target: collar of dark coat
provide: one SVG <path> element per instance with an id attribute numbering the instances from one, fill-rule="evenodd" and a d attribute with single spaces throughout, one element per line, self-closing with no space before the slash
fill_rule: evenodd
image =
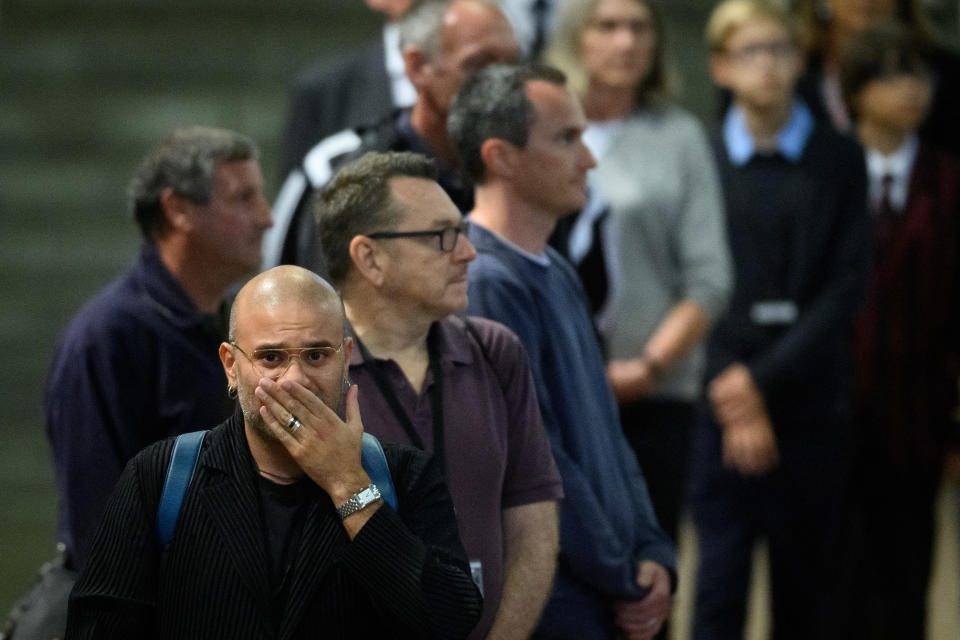
<path id="1" fill-rule="evenodd" d="M 214 318 L 208 318 L 198 310 L 179 282 L 163 262 L 155 245 L 145 240 L 141 246 L 136 272 L 136 277 L 146 298 L 156 311 L 165 318 L 172 326 L 182 329 L 202 327 L 217 335 L 217 339 L 225 339 L 225 332 L 230 305 L 228 300 L 223 300 Z"/>

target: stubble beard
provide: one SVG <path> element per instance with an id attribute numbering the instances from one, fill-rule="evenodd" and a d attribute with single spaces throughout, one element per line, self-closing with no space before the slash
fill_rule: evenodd
<path id="1" fill-rule="evenodd" d="M 251 427 L 258 436 L 267 441 L 278 442 L 279 438 L 275 434 L 266 424 L 260 412 L 261 402 L 256 396 L 254 390 L 257 384 L 246 384 L 241 374 L 238 378 L 238 401 L 246 423 Z M 336 393 L 326 394 L 320 392 L 315 394 L 319 399 L 336 413 L 341 420 L 345 420 L 345 397 L 350 384 L 346 378 L 342 376 L 339 389 Z"/>

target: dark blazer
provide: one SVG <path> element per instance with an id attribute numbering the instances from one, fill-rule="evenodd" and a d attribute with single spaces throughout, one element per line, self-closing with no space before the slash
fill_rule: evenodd
<path id="1" fill-rule="evenodd" d="M 70 598 L 67 638 L 323 638 L 465 638 L 480 616 L 481 599 L 471 577 L 457 533 L 452 505 L 437 464 L 430 455 L 407 447 L 384 447 L 400 503 L 399 513 L 383 504 L 350 542 L 327 494 L 312 484 L 303 524 L 300 548 L 288 577 L 287 596 L 279 618 L 272 616 L 271 570 L 255 467 L 244 436 L 242 416 L 238 413 L 208 434 L 170 546 L 161 553 L 155 534 L 155 514 L 173 442 L 171 438 L 144 449 L 128 465 L 109 504 L 89 560 Z"/>
<path id="2" fill-rule="evenodd" d="M 287 121 L 282 139 L 282 175 L 299 166 L 305 155 L 316 143 L 330 135 L 345 129 L 376 123 L 393 109 L 391 85 L 385 67 L 385 55 L 382 37 L 378 38 L 363 47 L 320 62 L 301 73 L 292 87 Z"/>
<path id="3" fill-rule="evenodd" d="M 866 209 L 866 170 L 862 150 L 856 143 L 821 124 L 814 129 L 797 164 L 778 156 L 755 157 L 742 167 L 731 164 L 721 134 L 712 137 L 726 204 L 728 235 L 735 272 L 734 292 L 727 312 L 715 324 L 708 342 L 707 381 L 737 360 L 746 364 L 765 398 L 780 445 L 795 443 L 805 448 L 814 442 L 810 435 L 817 433 L 830 439 L 837 424 L 848 421 L 853 323 L 867 275 L 870 224 Z M 767 300 L 785 301 L 796 309 L 796 318 L 779 324 L 756 321 L 757 303 Z"/>
<path id="4" fill-rule="evenodd" d="M 856 406 L 861 438 L 872 440 L 872 446 L 884 453 L 883 461 L 903 469 L 911 466 L 939 468 L 945 447 L 957 426 L 951 415 L 958 401 L 957 377 L 960 372 L 960 159 L 921 142 L 911 173 L 905 210 L 877 220 L 873 274 L 856 329 Z M 886 465 L 877 473 L 889 473 Z"/>

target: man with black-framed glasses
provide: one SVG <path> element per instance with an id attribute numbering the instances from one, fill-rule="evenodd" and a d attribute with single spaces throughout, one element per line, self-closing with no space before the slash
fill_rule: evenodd
<path id="1" fill-rule="evenodd" d="M 526 638 L 533 631 L 552 584 L 558 546 L 556 502 L 562 495 L 561 484 L 541 420 L 526 354 L 515 335 L 499 324 L 482 319 L 464 319 L 454 316 L 465 308 L 467 267 L 476 254 L 467 237 L 468 224 L 437 182 L 433 161 L 414 153 L 369 153 L 343 168 L 320 195 L 316 208 L 319 235 L 332 281 L 341 290 L 355 348 L 350 359 L 350 378 L 362 387 L 360 402 L 366 429 L 383 440 L 408 443 L 433 452 L 442 462 L 476 583 L 484 590 L 484 613 L 470 638 Z"/>

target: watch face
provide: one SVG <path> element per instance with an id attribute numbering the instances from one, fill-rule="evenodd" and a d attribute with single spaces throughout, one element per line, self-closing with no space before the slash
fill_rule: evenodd
<path id="1" fill-rule="evenodd" d="M 336 510 L 342 519 L 362 509 L 374 501 L 382 497 L 378 489 L 375 484 L 371 484 L 369 487 L 357 493 Z"/>
<path id="2" fill-rule="evenodd" d="M 357 495 L 358 501 L 364 506 L 369 503 L 380 498 L 381 496 L 379 491 L 375 485 L 371 484 L 369 487 Z"/>

